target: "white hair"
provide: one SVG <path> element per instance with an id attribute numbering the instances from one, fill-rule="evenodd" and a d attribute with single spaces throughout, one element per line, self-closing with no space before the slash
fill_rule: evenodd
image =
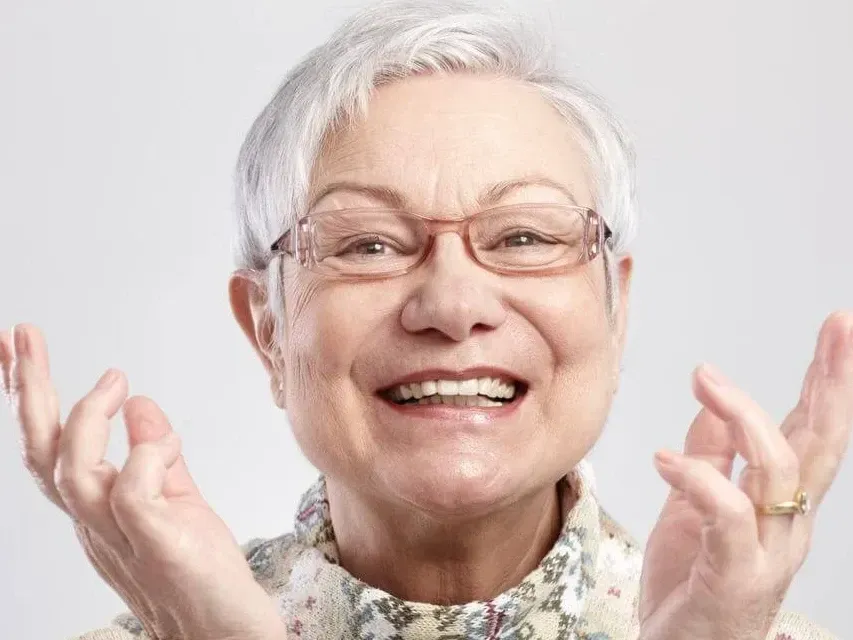
<path id="1" fill-rule="evenodd" d="M 559 68 L 554 46 L 529 18 L 497 4 L 463 0 L 384 0 L 358 12 L 335 31 L 326 42 L 309 52 L 287 75 L 277 92 L 252 125 L 242 146 L 236 168 L 235 203 L 237 230 L 235 257 L 236 267 L 261 271 L 271 264 L 271 244 L 291 225 L 306 206 L 311 174 L 326 137 L 336 128 L 366 115 L 370 96 L 377 87 L 414 74 L 433 73 L 493 74 L 517 80 L 539 90 L 578 135 L 591 167 L 595 210 L 605 219 L 613 233 L 613 247 L 604 253 L 608 290 L 608 308 L 615 308 L 616 288 L 613 284 L 611 252 L 620 254 L 634 236 L 637 220 L 634 149 L 625 129 L 600 96 Z M 280 308 L 281 285 L 277 268 L 268 270 L 269 303 Z"/>

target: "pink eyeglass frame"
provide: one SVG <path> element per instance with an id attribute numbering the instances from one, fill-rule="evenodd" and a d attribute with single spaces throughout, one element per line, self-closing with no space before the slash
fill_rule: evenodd
<path id="1" fill-rule="evenodd" d="M 484 210 L 462 220 L 438 220 L 410 212 L 393 209 L 361 208 L 315 212 L 305 215 L 273 243 L 270 248 L 273 256 L 283 253 L 295 258 L 300 266 L 318 274 L 339 279 L 377 280 L 401 276 L 414 270 L 426 261 L 432 252 L 436 237 L 439 233 L 454 232 L 463 239 L 469 257 L 477 264 L 489 271 L 503 275 L 516 276 L 542 276 L 568 272 L 592 261 L 603 251 L 605 244 L 612 239 L 612 232 L 602 217 L 592 209 L 585 207 L 553 203 L 526 203 L 519 205 L 504 205 Z M 404 268 L 380 274 L 348 274 L 320 269 L 313 253 L 313 245 L 310 241 L 313 221 L 326 215 L 338 214 L 342 212 L 352 213 L 364 210 L 371 213 L 387 212 L 418 220 L 428 230 L 428 239 L 421 257 L 414 263 Z M 521 270 L 517 269 L 504 269 L 483 263 L 477 256 L 470 238 L 469 229 L 471 222 L 481 215 L 502 210 L 513 210 L 542 207 L 557 208 L 581 214 L 584 219 L 584 247 L 579 260 L 573 265 L 563 265 Z M 589 242 L 594 231 L 594 241 Z"/>

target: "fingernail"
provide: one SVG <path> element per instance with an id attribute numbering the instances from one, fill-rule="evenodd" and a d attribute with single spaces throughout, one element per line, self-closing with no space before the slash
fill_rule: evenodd
<path id="1" fill-rule="evenodd" d="M 702 368 L 702 373 L 706 380 L 719 387 L 723 387 L 728 386 L 728 381 L 721 371 L 712 365 L 705 363 Z"/>
<path id="2" fill-rule="evenodd" d="M 14 327 L 13 332 L 14 336 L 15 356 L 18 358 L 29 356 L 30 350 L 30 346 L 29 339 L 26 333 L 22 328 Z"/>
<path id="3" fill-rule="evenodd" d="M 834 335 L 824 341 L 821 351 L 821 364 L 823 369 L 824 375 L 842 377 L 849 371 L 853 371 L 853 329 L 846 331 L 836 331 Z"/>
<path id="4" fill-rule="evenodd" d="M 655 460 L 657 464 L 661 466 L 670 467 L 674 465 L 678 457 L 673 452 L 666 450 L 660 450 L 655 453 Z"/>
<path id="5" fill-rule="evenodd" d="M 96 384 L 96 388 L 103 390 L 107 390 L 111 388 L 119 378 L 119 372 L 111 369 L 101 376 L 101 377 Z"/>

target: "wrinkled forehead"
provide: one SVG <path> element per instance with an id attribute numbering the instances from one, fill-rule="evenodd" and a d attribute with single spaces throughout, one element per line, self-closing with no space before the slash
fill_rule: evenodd
<path id="1" fill-rule="evenodd" d="M 369 103 L 367 116 L 330 135 L 313 173 L 309 201 L 320 209 L 378 204 L 405 206 L 425 215 L 440 212 L 471 213 L 484 206 L 483 198 L 488 196 L 490 205 L 529 201 L 560 202 L 594 208 L 587 161 L 578 136 L 571 126 L 536 89 L 513 80 L 489 76 L 449 75 L 413 77 L 379 88 Z M 506 184 L 529 181 L 534 184 L 506 189 Z M 345 185 L 366 185 L 380 189 L 346 189 Z M 390 202 L 401 197 L 403 202 Z"/>

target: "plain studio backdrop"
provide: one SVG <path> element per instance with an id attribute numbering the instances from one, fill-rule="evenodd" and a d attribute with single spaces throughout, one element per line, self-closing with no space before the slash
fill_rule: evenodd
<path id="1" fill-rule="evenodd" d="M 225 288 L 230 269 L 232 169 L 243 135 L 291 66 L 363 3 L 352 0 L 165 1 L 3 0 L 0 8 L 0 327 L 28 320 L 46 332 L 64 413 L 109 365 L 126 371 L 132 390 L 159 401 L 182 435 L 189 466 L 207 498 L 240 540 L 289 531 L 297 498 L 316 476 L 295 445 L 285 416 L 273 406 L 264 372 L 230 315 Z M 795 404 L 821 322 L 832 309 L 853 307 L 853 207 L 850 196 L 853 120 L 853 4 L 846 0 L 814 1 L 555 0 L 524 3 L 554 35 L 576 71 L 607 97 L 637 137 L 642 212 L 623 379 L 607 429 L 593 456 L 602 504 L 643 541 L 657 517 L 667 490 L 651 464 L 654 449 L 679 446 L 699 405 L 690 392 L 690 371 L 704 359 L 717 364 L 779 420 Z M 125 606 L 89 567 L 66 517 L 41 497 L 19 460 L 16 423 L 0 411 L 0 637 L 18 640 L 63 638 L 106 623 Z M 853 636 L 850 600 L 853 462 L 847 460 L 819 516 L 811 554 L 790 591 L 785 607 L 802 611 L 843 638 Z M 122 424 L 116 420 L 110 458 L 121 461 L 126 449 Z"/>

